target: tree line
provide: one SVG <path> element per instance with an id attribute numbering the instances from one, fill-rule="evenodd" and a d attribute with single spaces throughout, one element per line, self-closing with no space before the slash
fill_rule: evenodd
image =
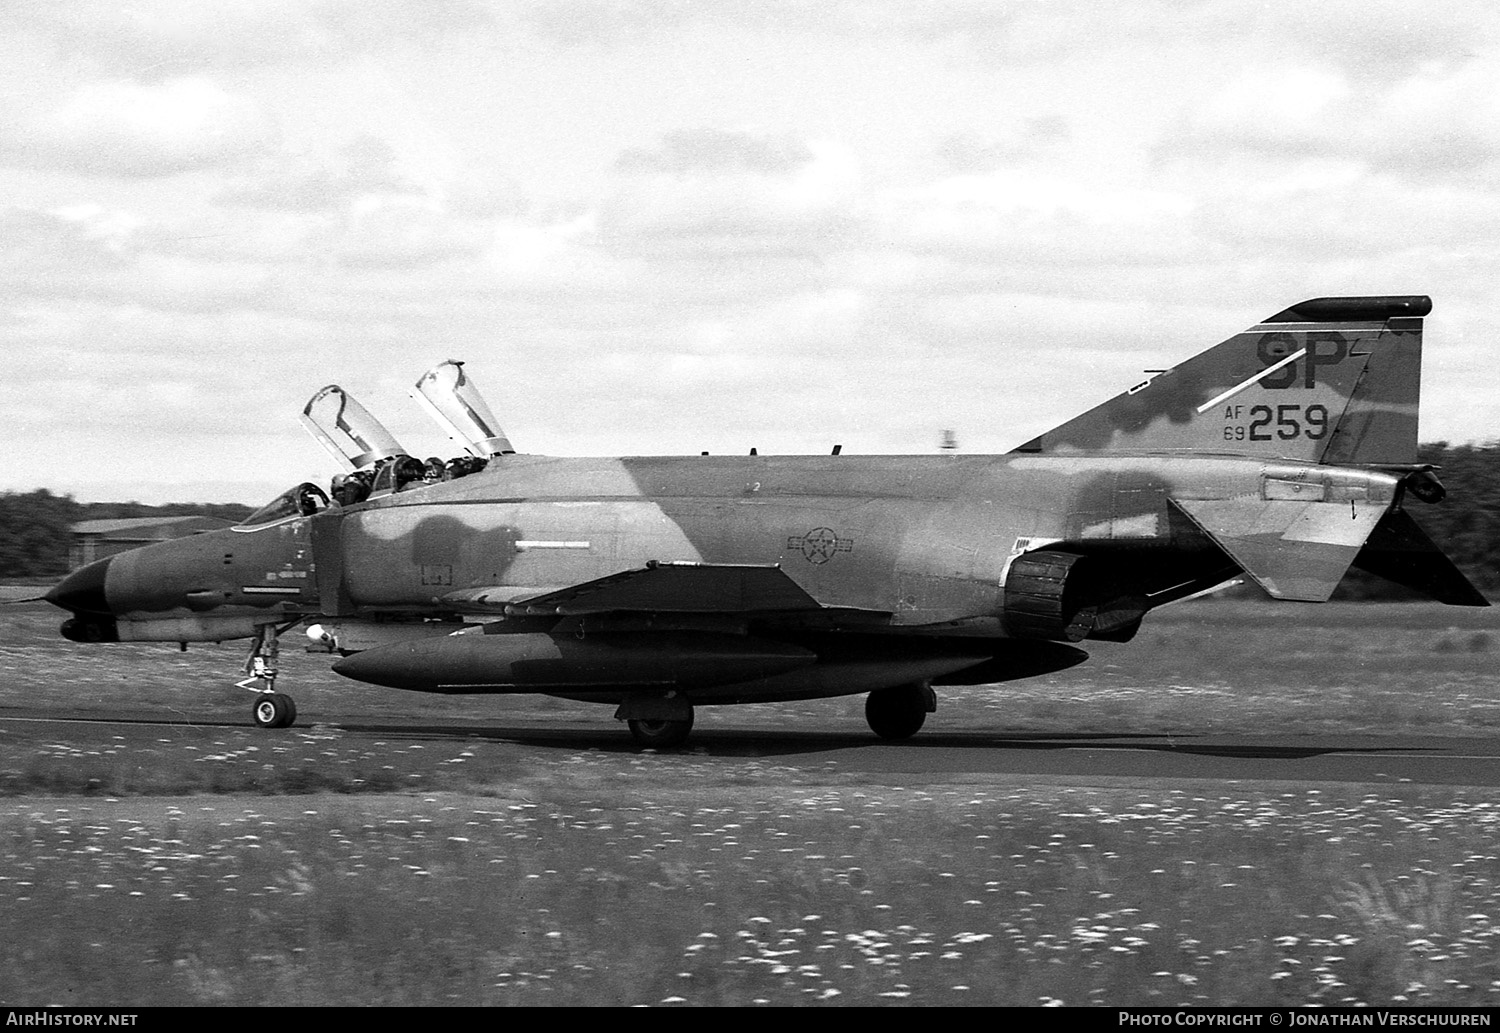
<path id="1" fill-rule="evenodd" d="M 56 495 L 45 488 L 23 493 L 10 492 L 0 493 L 0 579 L 57 578 L 67 572 L 69 549 L 72 539 L 71 524 L 91 520 L 206 515 L 238 520 L 250 514 L 253 507 L 236 504 L 202 504 L 182 503 L 152 506 L 135 502 L 113 503 L 81 503 L 66 495 Z"/>
<path id="2" fill-rule="evenodd" d="M 1452 445 L 1441 442 L 1419 445 L 1419 461 L 1437 466 L 1449 497 L 1435 506 L 1409 501 L 1405 509 L 1483 592 L 1500 592 L 1500 442 L 1478 445 Z M 240 520 L 251 512 L 251 507 L 234 504 L 173 504 L 153 506 L 136 503 L 80 503 L 42 488 L 26 493 L 0 493 L 0 578 L 54 578 L 66 573 L 72 524 L 87 520 L 158 516 L 208 515 Z M 1379 587 L 1387 583 L 1353 575 L 1341 595 L 1367 597 L 1391 594 Z"/>
<path id="3" fill-rule="evenodd" d="M 1404 507 L 1434 541 L 1481 590 L 1491 594 L 1500 590 L 1500 441 L 1477 445 L 1450 446 L 1446 441 L 1419 445 L 1419 461 L 1439 467 L 1437 475 L 1449 492 L 1445 501 L 1431 506 L 1409 501 Z"/>

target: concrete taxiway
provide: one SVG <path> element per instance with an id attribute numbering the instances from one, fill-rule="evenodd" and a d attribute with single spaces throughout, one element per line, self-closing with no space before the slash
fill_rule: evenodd
<path id="1" fill-rule="evenodd" d="M 1337 734 L 1190 735 L 1017 733 L 931 730 L 903 742 L 884 742 L 865 730 L 773 730 L 721 721 L 715 727 L 698 729 L 682 752 L 703 759 L 774 761 L 780 767 L 826 770 L 831 762 L 844 774 L 866 774 L 873 779 L 920 774 L 954 780 L 990 776 L 1101 778 L 1151 781 L 1198 779 L 1478 786 L 1500 786 L 1500 738 Z M 584 750 L 633 757 L 641 753 L 621 725 L 530 719 L 523 722 L 344 720 L 325 717 L 316 723 L 284 730 L 256 730 L 243 723 L 193 721 L 162 716 L 73 716 L 14 708 L 0 711 L 0 744 L 63 743 L 82 749 L 104 744 L 128 749 L 132 743 L 212 746 L 227 733 L 240 733 L 271 746 L 280 738 L 311 734 L 339 736 L 346 743 L 480 742 L 509 743 L 526 754 Z"/>

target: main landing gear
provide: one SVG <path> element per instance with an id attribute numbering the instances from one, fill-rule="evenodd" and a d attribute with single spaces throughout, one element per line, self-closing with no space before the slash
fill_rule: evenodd
<path id="1" fill-rule="evenodd" d="M 615 714 L 616 719 L 626 721 L 633 737 L 641 746 L 656 749 L 665 749 L 678 746 L 687 739 L 694 722 L 694 711 L 690 702 L 676 691 L 670 691 L 664 695 L 639 694 L 631 696 L 622 701 Z"/>
<path id="2" fill-rule="evenodd" d="M 284 728 L 292 726 L 297 714 L 295 703 L 289 695 L 275 691 L 275 683 L 278 673 L 276 662 L 279 655 L 279 630 L 274 624 L 259 625 L 243 669 L 249 677 L 235 684 L 256 693 L 256 698 L 252 708 L 252 720 L 258 726 L 264 728 Z"/>
<path id="3" fill-rule="evenodd" d="M 632 719 L 627 722 L 633 738 L 644 747 L 660 749 L 675 747 L 686 740 L 693 726 L 693 719 L 690 713 L 686 720 L 660 720 Z"/>
<path id="4" fill-rule="evenodd" d="M 927 682 L 917 682 L 872 691 L 867 698 L 865 711 L 867 722 L 872 730 L 881 738 L 895 740 L 910 738 L 924 725 L 926 714 L 936 710 L 936 694 Z"/>

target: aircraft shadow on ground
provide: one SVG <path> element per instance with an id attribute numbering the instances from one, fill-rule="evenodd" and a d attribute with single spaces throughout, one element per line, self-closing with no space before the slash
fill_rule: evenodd
<path id="1" fill-rule="evenodd" d="M 899 751 L 953 750 L 1057 752 L 1073 750 L 1100 750 L 1241 759 L 1297 760 L 1333 754 L 1364 755 L 1441 754 L 1449 750 L 1429 745 L 1358 745 L 1333 739 L 1285 745 L 1249 738 L 1238 742 L 1231 736 L 1164 735 L 1157 733 L 1086 733 L 953 731 L 920 733 L 912 739 L 896 742 L 882 741 L 867 731 L 830 731 L 700 728 L 684 746 L 672 751 L 681 755 L 732 758 L 794 757 L 871 749 Z M 566 727 L 562 726 L 368 722 L 359 720 L 300 724 L 288 730 L 264 732 L 269 737 L 328 729 L 393 741 L 495 741 L 548 749 L 628 754 L 644 752 L 622 726 Z M 10 715 L 29 721 L 55 720 L 67 723 L 218 729 L 249 728 L 239 721 L 205 721 L 180 718 L 60 717 L 32 713 Z"/>
<path id="2" fill-rule="evenodd" d="M 1376 755 L 1431 752 L 1427 747 L 1393 746 L 1349 746 L 1333 742 L 1290 746 L 1251 742 L 1194 742 L 1184 736 L 1165 743 L 1162 735 L 1146 733 L 1012 733 L 962 732 L 927 734 L 899 742 L 883 742 L 869 733 L 713 729 L 695 731 L 689 743 L 672 752 L 713 757 L 762 757 L 793 756 L 873 748 L 904 750 L 951 749 L 1050 751 L 1089 749 L 1154 752 L 1245 759 L 1294 760 L 1336 753 Z M 570 750 L 597 750 L 608 753 L 637 753 L 643 750 L 621 729 L 586 729 L 421 725 L 386 725 L 346 723 L 339 726 L 348 731 L 401 739 L 477 739 L 512 742 L 530 746 Z"/>

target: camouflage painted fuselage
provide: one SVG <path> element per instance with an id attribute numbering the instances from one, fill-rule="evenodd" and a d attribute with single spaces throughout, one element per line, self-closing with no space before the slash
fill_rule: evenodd
<path id="1" fill-rule="evenodd" d="M 513 601 L 659 562 L 775 565 L 824 607 L 887 614 L 889 626 L 923 626 L 959 622 L 1000 635 L 1005 572 L 1016 555 L 1058 540 L 1102 554 L 1146 553 L 1171 571 L 1147 592 L 1171 588 L 1186 561 L 1207 560 L 1207 575 L 1227 566 L 1200 532 L 1169 503 L 1176 501 L 1261 499 L 1267 483 L 1295 484 L 1324 503 L 1386 508 L 1395 498 L 1396 477 L 1230 458 L 1076 457 L 715 457 L 602 460 L 513 457 L 466 481 L 431 487 L 315 519 L 337 527 L 337 550 L 317 551 L 322 592 L 339 591 L 340 610 L 442 608 L 443 600 L 465 590 L 490 590 L 489 599 Z M 335 532 L 315 529 L 315 541 Z"/>
<path id="2" fill-rule="evenodd" d="M 861 627 L 946 627 L 1004 637 L 1004 585 L 1014 558 L 1055 542 L 1103 559 L 1146 598 L 1189 585 L 1194 592 L 1235 575 L 1237 568 L 1187 514 L 1222 502 L 1254 515 L 1285 505 L 1344 521 L 1377 521 L 1395 500 L 1400 480 L 1392 474 L 1222 456 L 1014 455 L 993 457 L 678 457 L 605 460 L 513 456 L 464 481 L 437 484 L 308 517 L 196 536 L 112 558 L 102 584 L 105 599 L 121 624 L 154 624 L 150 635 L 128 630 L 120 637 L 173 639 L 196 622 L 238 636 L 279 615 L 453 614 L 507 604 L 655 563 L 776 566 L 824 608 L 857 611 L 848 621 Z M 1315 577 L 1322 552 L 1351 547 L 1329 543 L 1326 550 L 1308 549 L 1284 580 Z M 1284 531 L 1267 527 L 1266 542 L 1282 541 Z"/>

